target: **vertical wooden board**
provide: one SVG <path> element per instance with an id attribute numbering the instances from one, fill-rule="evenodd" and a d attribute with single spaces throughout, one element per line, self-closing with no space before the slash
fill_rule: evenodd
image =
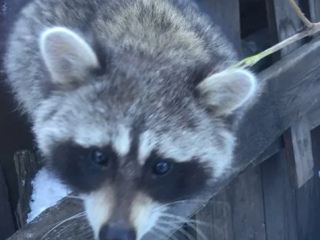
<path id="1" fill-rule="evenodd" d="M 313 147 L 313 151 L 315 162 L 315 174 L 313 179 L 300 189 L 297 190 L 297 208 L 298 224 L 298 228 L 299 240 L 319 240 L 320 215 L 320 179 L 318 174 L 320 169 L 320 129 L 319 127 L 313 131 L 312 136 Z"/>
<path id="2" fill-rule="evenodd" d="M 230 191 L 228 187 L 225 189 L 213 198 L 205 209 L 197 214 L 197 219 L 205 223 L 210 223 L 210 226 L 204 225 L 197 225 L 197 240 L 233 240 L 232 210 L 232 208 L 229 197 Z"/>
<path id="3" fill-rule="evenodd" d="M 312 144 L 310 132 L 309 122 L 307 118 L 303 117 L 294 123 L 289 130 L 284 133 L 284 139 L 288 164 L 289 169 L 290 177 L 294 186 L 298 188 L 302 187 L 306 183 L 313 177 L 314 173 L 314 162 L 312 150 Z"/>
<path id="4" fill-rule="evenodd" d="M 268 19 L 270 32 L 274 43 L 275 44 L 295 34 L 303 25 L 301 21 L 296 14 L 292 8 L 288 0 L 266 0 L 267 11 L 268 15 Z M 288 54 L 300 46 L 301 46 L 301 41 L 296 41 L 298 42 L 292 44 L 285 48 L 280 51 L 280 56 L 276 54 L 276 60 L 280 57 Z"/>
<path id="5" fill-rule="evenodd" d="M 7 188 L 3 174 L 2 168 L 0 163 L 0 240 L 4 240 L 10 237 L 15 231 L 14 222 L 8 195 L 7 190 Z"/>
<path id="6" fill-rule="evenodd" d="M 233 181 L 230 186 L 232 193 L 232 198 L 233 220 L 234 240 L 266 240 L 265 218 L 264 213 L 263 198 L 262 187 L 261 174 L 261 170 L 260 166 L 245 172 Z"/>
<path id="7" fill-rule="evenodd" d="M 266 161 L 261 165 L 262 171 L 265 213 L 266 222 L 267 240 L 298 240 L 296 210 L 296 205 L 295 190 L 291 188 L 289 178 L 289 176 L 286 164 L 286 159 L 284 151 L 281 151 Z"/>
<path id="8" fill-rule="evenodd" d="M 13 100 L 9 90 L 7 86 L 4 82 L 6 75 L 4 74 L 2 62 L 6 44 L 6 39 L 9 27 L 13 22 L 8 19 L 11 18 L 11 10 L 16 6 L 23 6 L 28 0 L 0 0 L 0 97 L 0 159 L 4 172 L 7 181 L 7 185 L 11 203 L 14 208 L 17 204 L 18 200 L 17 180 L 13 158 L 14 152 L 20 149 L 28 148 L 28 149 L 33 147 L 32 136 L 30 132 L 30 126 L 27 122 L 25 117 L 22 117 L 20 111 L 15 111 L 17 107 Z"/>
<path id="9" fill-rule="evenodd" d="M 318 126 L 315 130 L 311 132 L 311 136 L 313 140 L 313 153 L 315 162 L 314 163 L 314 193 L 315 191 L 314 197 L 315 205 L 314 207 L 315 219 L 313 220 L 314 224 L 314 235 L 315 233 L 317 238 L 319 236 L 320 220 L 320 126 Z"/>
<path id="10" fill-rule="evenodd" d="M 194 240 L 190 237 L 188 237 L 189 235 L 192 236 L 191 233 L 189 233 L 188 229 L 185 227 L 181 229 L 176 232 L 169 240 Z"/>
<path id="11" fill-rule="evenodd" d="M 285 141 L 285 145 L 287 152 L 287 157 L 289 160 L 291 168 L 290 171 L 294 185 L 299 188 L 311 178 L 313 174 L 313 160 L 311 146 L 311 139 L 309 129 L 309 125 L 307 119 L 301 118 L 294 123 L 291 127 L 284 135 Z M 275 41 L 282 41 L 295 34 L 303 25 L 303 24 L 290 4 L 288 0 L 282 1 L 270 0 L 266 0 L 268 12 L 271 35 L 272 35 Z M 299 41 L 294 43 L 280 51 L 280 56 L 276 54 L 274 60 L 276 60 L 287 55 L 302 45 L 302 41 Z M 296 1 L 299 6 L 298 0 Z"/>
<path id="12" fill-rule="evenodd" d="M 33 189 L 32 188 L 32 182 L 37 172 L 41 167 L 41 163 L 35 153 L 31 151 L 19 151 L 15 153 L 14 158 L 15 165 L 18 178 L 19 190 L 19 201 L 16 209 L 17 223 L 19 228 L 23 227 L 27 224 L 27 220 L 30 209 L 30 202 L 32 194 Z"/>
<path id="13" fill-rule="evenodd" d="M 312 22 L 319 22 L 320 20 L 320 1 L 318 0 L 308 0 L 309 9 L 310 13 L 310 17 Z"/>

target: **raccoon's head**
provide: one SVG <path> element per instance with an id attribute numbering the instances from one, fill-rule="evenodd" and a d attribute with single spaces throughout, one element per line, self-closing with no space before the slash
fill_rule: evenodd
<path id="1" fill-rule="evenodd" d="M 157 69 L 148 72 L 131 69 L 130 65 L 122 64 L 119 59 L 110 60 L 111 70 L 98 74 L 101 64 L 96 53 L 88 42 L 72 31 L 64 28 L 57 27 L 44 31 L 40 41 L 40 50 L 48 75 L 48 79 L 51 92 L 48 98 L 42 102 L 36 114 L 34 129 L 39 147 L 54 172 L 68 185 L 82 194 L 88 219 L 93 229 L 96 238 L 102 240 L 131 240 L 140 239 L 148 232 L 162 231 L 171 223 L 161 220 L 167 215 L 172 203 L 193 198 L 204 191 L 230 167 L 235 142 L 233 133 L 226 119 L 245 106 L 255 95 L 256 87 L 256 80 L 253 74 L 245 70 L 224 71 L 207 76 L 194 87 L 185 84 L 188 74 L 179 73 L 179 69 L 166 75 Z M 171 83 L 170 76 L 175 76 L 175 85 L 166 86 Z M 171 221 L 176 222 L 180 219 L 173 216 Z M 179 75 L 183 84 L 179 85 Z"/>

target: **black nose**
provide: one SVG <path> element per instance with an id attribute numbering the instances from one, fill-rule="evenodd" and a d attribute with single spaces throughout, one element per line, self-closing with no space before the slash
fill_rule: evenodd
<path id="1" fill-rule="evenodd" d="M 104 226 L 102 227 L 99 234 L 99 240 L 136 240 L 136 234 L 134 229 L 129 227 L 104 225 L 106 226 Z"/>

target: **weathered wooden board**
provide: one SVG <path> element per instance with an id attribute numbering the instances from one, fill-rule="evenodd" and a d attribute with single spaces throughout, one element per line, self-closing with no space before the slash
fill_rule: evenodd
<path id="1" fill-rule="evenodd" d="M 309 181 L 306 185 L 301 188 L 297 190 L 296 194 L 297 202 L 297 220 L 299 239 L 308 240 L 315 240 L 319 239 L 320 214 L 320 179 L 318 174 L 320 170 L 320 128 L 316 128 L 312 133 L 313 151 L 315 162 L 315 175 L 313 179 Z"/>
<path id="2" fill-rule="evenodd" d="M 298 240 L 296 210 L 295 189 L 291 188 L 287 166 L 286 156 L 284 150 L 283 150 L 266 161 L 261 165 L 264 197 L 264 202 L 266 225 L 268 239 L 273 240 Z"/>
<path id="3" fill-rule="evenodd" d="M 320 20 L 320 2 L 317 0 L 309 0 L 305 2 L 308 2 L 311 21 L 314 22 L 319 22 Z"/>
<path id="4" fill-rule="evenodd" d="M 314 99 L 319 99 L 320 95 L 320 41 L 313 41 L 308 44 L 300 48 L 293 53 L 287 56 L 280 62 L 279 61 L 259 75 L 260 80 L 266 83 L 265 91 L 263 92 L 259 101 L 247 114 L 241 124 L 237 134 L 239 144 L 236 150 L 236 157 L 234 166 L 231 173 L 212 187 L 212 191 L 205 194 L 205 196 L 198 196 L 204 199 L 210 199 L 222 189 L 244 169 L 249 165 L 261 154 L 295 121 L 301 116 L 307 114 L 310 110 L 320 104 Z M 195 204 L 186 206 L 182 205 L 173 210 L 172 213 L 186 217 L 192 215 L 201 209 L 202 205 Z M 42 228 L 42 221 L 37 221 L 37 228 Z M 147 240 L 150 238 L 157 240 L 152 236 L 145 236 Z M 74 236 L 78 232 L 69 232 Z M 18 237 L 14 237 L 9 240 L 16 240 Z M 51 240 L 58 239 L 58 238 L 52 236 Z M 22 231 L 16 235 L 23 234 Z M 37 234 L 41 237 L 41 232 Z"/>
<path id="5" fill-rule="evenodd" d="M 306 116 L 309 122 L 309 126 L 310 130 L 312 130 L 316 128 L 316 127 L 320 125 L 320 108 L 315 108 L 311 110 Z"/>
<path id="6" fill-rule="evenodd" d="M 5 240 L 9 237 L 15 232 L 15 228 L 14 223 L 12 211 L 7 190 L 7 186 L 4 177 L 1 165 L 0 163 L 0 240 Z"/>
<path id="7" fill-rule="evenodd" d="M 14 159 L 17 174 L 18 178 L 19 190 L 19 201 L 17 207 L 16 213 L 18 226 L 20 228 L 27 224 L 28 213 L 30 212 L 30 203 L 32 192 L 32 182 L 37 172 L 40 168 L 40 164 L 37 157 L 33 152 L 29 151 L 20 151 L 15 154 Z"/>
<path id="8" fill-rule="evenodd" d="M 310 130 L 309 122 L 306 117 L 302 117 L 298 121 L 294 123 L 288 131 L 284 134 L 284 138 L 285 144 L 289 170 L 291 181 L 295 187 L 300 188 L 312 178 L 314 174 L 314 162 L 312 150 L 312 144 Z"/>
<path id="9" fill-rule="evenodd" d="M 211 223 L 207 225 L 197 225 L 197 230 L 196 235 L 197 239 L 202 240 L 206 240 L 206 238 L 211 240 L 234 240 L 233 232 L 232 205 L 230 197 L 231 187 L 228 187 L 222 191 L 211 200 L 206 208 L 205 208 L 196 215 L 196 219 L 206 223 Z M 204 234 L 207 238 L 203 237 Z"/>
<path id="10" fill-rule="evenodd" d="M 49 210 L 45 211 L 33 221 L 17 232 L 11 237 L 8 239 L 23 240 L 42 240 L 57 239 L 69 240 L 80 239 L 84 240 L 89 239 L 93 239 L 92 231 L 88 226 L 86 219 L 83 217 L 76 218 L 75 216 L 83 211 L 81 201 L 74 199 L 66 198 L 61 201 L 59 205 L 51 208 Z M 59 228 L 53 229 L 59 225 L 60 223 L 61 225 Z M 61 223 L 65 221 L 65 224 L 62 225 Z M 68 221 L 66 220 L 72 218 Z"/>
<path id="11" fill-rule="evenodd" d="M 301 21 L 296 14 L 292 8 L 288 0 L 283 1 L 273 0 L 266 0 L 267 11 L 268 15 L 269 28 L 273 41 L 273 45 L 293 35 L 298 32 L 298 31 L 303 25 Z M 280 51 L 280 56 L 278 53 L 273 56 L 275 56 L 275 60 L 279 60 L 280 57 L 286 55 L 301 46 L 301 41 L 298 41 L 285 48 Z"/>
<path id="12" fill-rule="evenodd" d="M 234 240 L 245 240 L 249 239 L 262 240 L 266 240 L 266 231 L 264 221 L 264 215 L 263 198 L 261 176 L 261 169 L 259 165 L 257 167 L 246 172 L 241 175 L 230 185 L 232 190 L 232 200 L 233 214 L 232 218 L 234 235 Z"/>
<path id="13" fill-rule="evenodd" d="M 286 151 L 289 162 L 290 171 L 292 178 L 292 183 L 299 188 L 309 180 L 313 175 L 313 159 L 311 145 L 311 138 L 308 123 L 303 117 L 294 122 L 288 131 L 286 131 L 284 135 Z M 274 36 L 274 41 L 280 42 L 297 33 L 298 31 L 303 25 L 302 21 L 298 17 L 296 13 L 288 1 L 279 1 L 267 0 L 268 11 L 271 36 Z M 279 60 L 302 45 L 302 41 L 299 41 L 281 50 L 279 55 L 275 55 L 275 60 Z"/>

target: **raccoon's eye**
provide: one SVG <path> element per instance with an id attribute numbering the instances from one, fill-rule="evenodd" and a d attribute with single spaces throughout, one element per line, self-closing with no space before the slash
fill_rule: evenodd
<path id="1" fill-rule="evenodd" d="M 106 155 L 102 152 L 98 150 L 93 150 L 91 153 L 91 158 L 93 162 L 99 165 L 101 165 L 106 166 L 108 163 L 108 159 Z"/>
<path id="2" fill-rule="evenodd" d="M 161 161 L 155 164 L 153 169 L 153 173 L 157 175 L 164 175 L 169 172 L 169 171 L 171 168 L 171 163 L 167 161 Z"/>

